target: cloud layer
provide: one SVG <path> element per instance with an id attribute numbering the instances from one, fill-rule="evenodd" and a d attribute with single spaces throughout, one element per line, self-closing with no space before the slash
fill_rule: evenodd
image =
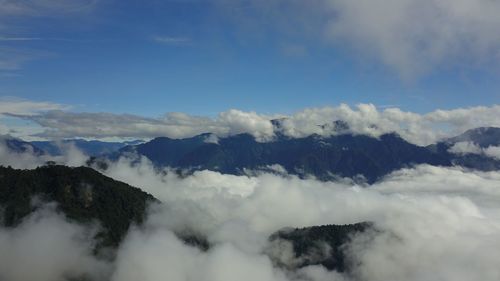
<path id="1" fill-rule="evenodd" d="M 132 168 L 123 160 L 107 172 L 112 177 L 142 186 L 166 203 L 151 214 L 146 231 L 140 230 L 133 232 L 126 244 L 129 251 L 122 252 L 118 263 L 117 280 L 131 276 L 154 280 L 165 274 L 176 280 L 196 279 L 199 275 L 216 280 L 229 280 L 237 275 L 241 278 L 272 280 L 424 280 L 435 278 L 442 280 L 496 280 L 500 275 L 496 265 L 499 256 L 500 210 L 498 206 L 500 195 L 496 187 L 500 173 L 473 173 L 462 169 L 421 166 L 396 172 L 377 184 L 366 188 L 344 183 L 328 183 L 264 174 L 253 178 L 222 175 L 214 172 L 203 171 L 181 180 L 171 173 L 161 174 L 154 173 L 147 161 Z M 292 273 L 273 268 L 267 257 L 262 254 L 266 248 L 268 235 L 280 228 L 288 226 L 300 227 L 323 224 L 345 224 L 360 221 L 373 221 L 383 232 L 374 236 L 370 234 L 357 237 L 348 247 L 348 251 L 359 263 L 352 276 L 345 276 L 314 266 Z M 204 234 L 217 246 L 207 253 L 183 246 L 169 232 L 187 227 Z M 173 253 L 179 253 L 185 263 L 178 266 Z M 166 264 L 177 265 L 169 268 Z"/>
<path id="2" fill-rule="evenodd" d="M 226 175 L 209 171 L 200 171 L 183 178 L 168 170 L 157 171 L 146 158 L 133 163 L 123 158 L 109 166 L 106 175 L 139 187 L 160 199 L 164 203 L 152 206 L 147 222 L 141 228 L 132 228 L 122 246 L 118 249 L 116 262 L 109 264 L 91 257 L 86 250 L 91 242 L 85 239 L 86 228 L 68 222 L 50 210 L 35 214 L 16 229 L 0 229 L 0 253 L 0 258 L 7 259 L 4 267 L 0 266 L 0 276 L 6 276 L 10 280 L 35 280 L 16 265 L 27 261 L 36 265 L 31 272 L 38 275 L 36 280 L 56 280 L 62 276 L 77 276 L 83 274 L 94 274 L 97 281 L 101 277 L 113 280 L 155 280 L 167 278 L 171 280 L 236 280 L 303 281 L 339 280 L 348 281 L 408 280 L 412 281 L 433 279 L 461 281 L 476 280 L 495 281 L 500 278 L 500 270 L 497 263 L 500 256 L 500 193 L 498 189 L 500 172 L 473 172 L 459 168 L 441 168 L 424 165 L 397 171 L 375 185 L 363 187 L 347 182 L 323 182 L 286 175 L 258 174 L 253 177 Z M 325 224 L 345 224 L 371 220 L 381 232 L 357 236 L 346 248 L 347 253 L 357 262 L 352 275 L 330 272 L 320 266 L 312 266 L 293 272 L 275 267 L 265 250 L 269 247 L 268 236 L 283 227 L 300 227 Z M 180 241 L 173 233 L 186 230 L 206 236 L 213 246 L 207 253 Z M 54 259 L 46 259 L 47 248 L 54 255 Z M 56 251 L 52 250 L 51 241 L 57 241 Z"/>

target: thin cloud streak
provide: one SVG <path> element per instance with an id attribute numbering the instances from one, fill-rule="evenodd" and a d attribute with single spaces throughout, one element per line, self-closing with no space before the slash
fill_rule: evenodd
<path id="1" fill-rule="evenodd" d="M 180 37 L 162 36 L 156 36 L 151 39 L 154 41 L 162 44 L 171 45 L 188 45 L 192 43 L 192 39 L 187 37 Z"/>

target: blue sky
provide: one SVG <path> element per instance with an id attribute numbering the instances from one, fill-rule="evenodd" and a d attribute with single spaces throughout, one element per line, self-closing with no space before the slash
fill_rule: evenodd
<path id="1" fill-rule="evenodd" d="M 221 0 L 189 1 L 115 1 L 111 0 L 89 1 L 76 7 L 75 1 L 63 0 L 61 6 L 52 7 L 49 0 L 30 8 L 34 11 L 12 12 L 6 9 L 0 11 L 0 96 L 39 101 L 48 101 L 72 106 L 73 111 L 125 113 L 154 117 L 170 112 L 183 112 L 191 114 L 211 116 L 232 108 L 263 113 L 289 113 L 308 107 L 334 106 L 340 104 L 372 103 L 380 107 L 393 106 L 416 112 L 427 112 L 440 108 L 444 109 L 495 104 L 500 101 L 498 59 L 492 56 L 498 49 L 497 41 L 491 42 L 489 32 L 479 39 L 489 43 L 493 50 L 469 57 L 459 50 L 452 58 L 442 54 L 438 60 L 434 54 L 427 58 L 430 62 L 411 69 L 420 58 L 410 55 L 394 63 L 395 59 L 387 56 L 387 50 L 371 53 L 371 37 L 346 34 L 332 38 L 324 34 L 343 10 L 334 6 L 329 14 L 318 11 L 325 1 L 315 0 L 304 6 L 305 1 L 275 1 L 276 5 L 266 4 L 262 1 L 238 1 L 230 2 Z M 449 43 L 461 45 L 461 37 Z M 388 42 L 381 41 L 378 46 L 386 46 Z"/>

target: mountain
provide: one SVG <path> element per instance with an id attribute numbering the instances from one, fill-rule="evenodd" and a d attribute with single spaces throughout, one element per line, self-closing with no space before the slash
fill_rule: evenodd
<path id="1" fill-rule="evenodd" d="M 170 166 L 174 167 L 188 154 L 194 150 L 205 145 L 211 145 L 208 142 L 212 134 L 202 134 L 192 138 L 182 139 L 172 139 L 165 137 L 158 137 L 146 143 L 133 146 L 127 146 L 121 149 L 117 153 L 111 154 L 117 156 L 129 153 L 137 153 L 146 156 L 154 163 L 159 166 Z"/>
<path id="2" fill-rule="evenodd" d="M 69 139 L 71 140 L 53 141 L 34 141 L 30 143 L 39 148 L 47 153 L 51 155 L 56 156 L 63 154 L 61 146 L 66 146 L 73 145 L 85 154 L 91 156 L 98 156 L 104 154 L 108 154 L 118 150 L 126 146 L 131 145 L 136 145 L 144 142 L 139 140 L 134 141 L 122 142 L 106 142 L 94 140 L 89 141 L 81 139 Z"/>
<path id="3" fill-rule="evenodd" d="M 312 175 L 321 180 L 330 180 L 339 177 L 355 178 L 361 176 L 365 178 L 367 182 L 372 183 L 392 171 L 415 164 L 451 165 L 450 159 L 428 149 L 407 142 L 396 134 L 386 134 L 378 138 L 362 135 L 345 134 L 327 137 L 313 135 L 303 138 L 297 138 L 277 137 L 273 142 L 257 142 L 253 136 L 246 134 L 241 134 L 210 141 L 212 134 L 204 134 L 190 138 L 183 139 L 157 138 L 149 142 L 135 146 L 129 146 L 121 149 L 111 157 L 115 159 L 121 155 L 136 153 L 146 157 L 159 167 L 170 167 L 189 170 L 200 170 L 207 169 L 229 174 L 243 174 L 248 170 L 266 169 L 271 165 L 280 164 L 288 173 L 306 177 Z M 343 123 L 334 123 L 342 130 L 346 129 Z"/>
<path id="4" fill-rule="evenodd" d="M 335 270 L 341 272 L 349 271 L 350 262 L 349 257 L 344 251 L 342 247 L 351 240 L 352 236 L 371 230 L 375 230 L 373 224 L 368 222 L 344 225 L 327 225 L 302 228 L 288 229 L 281 230 L 271 235 L 269 239 L 271 247 L 270 251 L 270 257 L 277 266 L 284 267 L 292 270 L 312 265 L 321 265 L 330 270 Z M 282 260 L 279 255 L 277 257 L 276 252 L 283 248 L 283 241 L 291 243 L 294 255 L 293 259 Z"/>
<path id="5" fill-rule="evenodd" d="M 80 223 L 91 223 L 96 220 L 101 223 L 102 229 L 96 236 L 99 242 L 98 247 L 116 247 L 123 238 L 132 222 L 139 224 L 144 220 L 148 203 L 157 201 L 154 197 L 144 192 L 139 189 L 117 181 L 105 176 L 90 168 L 83 167 L 73 168 L 62 166 L 46 166 L 31 170 L 18 170 L 10 168 L 0 167 L 0 206 L 3 211 L 3 216 L 0 221 L 5 227 L 14 227 L 20 223 L 22 219 L 38 208 L 32 205 L 32 200 L 36 197 L 45 202 L 55 202 L 59 211 L 63 212 L 68 218 Z"/>

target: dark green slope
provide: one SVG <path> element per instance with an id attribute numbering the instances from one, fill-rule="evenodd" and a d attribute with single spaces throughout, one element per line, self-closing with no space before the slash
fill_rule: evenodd
<path id="1" fill-rule="evenodd" d="M 321 265 L 330 270 L 335 270 L 341 272 L 349 271 L 353 261 L 349 260 L 349 256 L 344 251 L 343 246 L 350 242 L 353 236 L 370 230 L 374 230 L 373 223 L 363 222 L 362 223 L 343 225 L 328 225 L 291 229 L 285 229 L 272 234 L 269 239 L 271 243 L 282 241 L 288 241 L 292 245 L 295 257 L 295 264 L 284 264 L 279 260 L 273 259 L 278 266 L 286 267 L 293 270 L 299 268 L 311 265 Z"/>
<path id="2" fill-rule="evenodd" d="M 7 227 L 14 227 L 21 222 L 23 218 L 33 212 L 36 207 L 32 205 L 32 201 L 35 196 L 46 202 L 56 202 L 58 210 L 62 212 L 70 219 L 80 223 L 91 223 L 97 220 L 102 225 L 102 231 L 98 234 L 99 246 L 105 246 L 116 247 L 124 237 L 129 227 L 133 223 L 140 224 L 145 218 L 148 203 L 156 201 L 155 198 L 139 189 L 117 181 L 103 175 L 92 169 L 84 167 L 72 168 L 61 166 L 46 166 L 31 170 L 18 170 L 10 168 L 0 167 L 0 205 L 3 210 L 3 224 Z"/>

